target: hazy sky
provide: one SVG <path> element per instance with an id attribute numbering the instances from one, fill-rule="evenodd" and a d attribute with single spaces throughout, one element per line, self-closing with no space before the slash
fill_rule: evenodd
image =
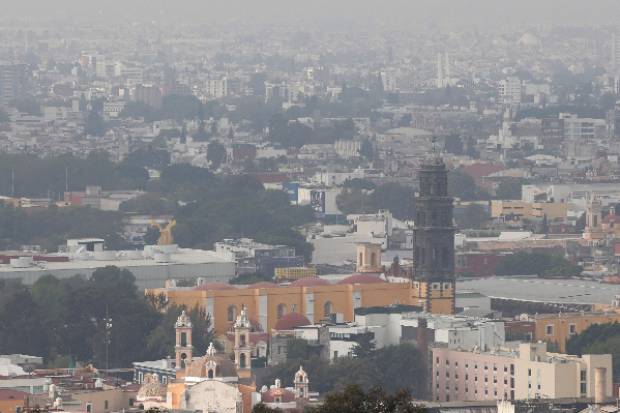
<path id="1" fill-rule="evenodd" d="M 10 15 L 18 17 L 67 16 L 78 18 L 88 16 L 124 16 L 130 19 L 153 19 L 163 11 L 163 16 L 201 21 L 224 20 L 237 17 L 251 21 L 262 20 L 282 21 L 304 19 L 314 20 L 325 18 L 333 21 L 341 18 L 366 20 L 370 18 L 388 21 L 397 18 L 399 22 L 412 21 L 435 21 L 441 23 L 461 22 L 482 24 L 541 23 L 570 24 L 620 24 L 620 4 L 620 0 L 0 0 L 0 9 L 3 15 Z"/>

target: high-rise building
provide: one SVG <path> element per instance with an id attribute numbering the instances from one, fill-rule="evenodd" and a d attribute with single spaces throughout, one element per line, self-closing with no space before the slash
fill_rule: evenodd
<path id="1" fill-rule="evenodd" d="M 24 67 L 20 65 L 5 64 L 7 65 L 0 65 L 0 107 L 5 107 L 9 105 L 11 101 L 19 97 L 22 92 L 23 84 L 23 80 Z"/>
<path id="2" fill-rule="evenodd" d="M 453 199 L 448 195 L 447 182 L 447 169 L 441 158 L 435 154 L 432 158 L 424 162 L 418 172 L 419 180 L 419 195 L 415 198 L 416 212 L 413 240 L 414 265 L 414 289 L 417 293 L 419 301 L 424 307 L 426 311 L 434 313 L 454 313 L 454 305 L 455 279 L 454 272 L 455 261 L 454 252 Z"/>
<path id="3" fill-rule="evenodd" d="M 620 71 L 620 33 L 615 32 L 612 34 L 611 49 L 611 63 L 613 74 L 618 75 Z"/>

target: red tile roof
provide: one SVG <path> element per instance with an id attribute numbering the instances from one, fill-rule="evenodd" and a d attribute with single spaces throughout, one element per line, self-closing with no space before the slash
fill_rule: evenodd
<path id="1" fill-rule="evenodd" d="M 505 167 L 501 165 L 493 164 L 480 163 L 476 163 L 471 165 L 465 166 L 460 170 L 464 173 L 470 176 L 474 179 L 480 179 L 487 176 L 505 169 Z"/>
<path id="2" fill-rule="evenodd" d="M 362 284 L 381 283 L 385 283 L 386 281 L 382 279 L 377 275 L 371 274 L 354 274 L 339 281 L 338 284 Z"/>
<path id="3" fill-rule="evenodd" d="M 306 287 L 313 286 L 327 285 L 331 284 L 327 281 L 318 277 L 305 277 L 297 280 L 291 283 L 290 285 L 296 287 Z"/>
<path id="4" fill-rule="evenodd" d="M 280 330 L 278 331 L 287 330 L 291 330 L 297 327 L 311 324 L 309 320 L 304 316 L 295 312 L 293 312 L 282 316 L 277 322 L 275 326 L 275 330 Z"/>

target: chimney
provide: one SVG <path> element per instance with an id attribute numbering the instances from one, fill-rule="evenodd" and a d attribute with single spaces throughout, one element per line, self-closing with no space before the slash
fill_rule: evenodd
<path id="1" fill-rule="evenodd" d="M 606 371 L 607 369 L 603 367 L 596 367 L 594 374 L 594 404 L 601 404 L 605 403 L 606 399 Z"/>
<path id="2" fill-rule="evenodd" d="M 427 322 L 426 318 L 418 318 L 418 326 L 416 332 L 416 339 L 417 347 L 421 355 L 422 363 L 422 368 L 425 373 L 425 376 L 428 378 L 432 377 L 432 363 L 430 360 L 428 339 Z M 423 380 L 426 381 L 426 386 L 424 386 L 424 392 L 425 396 L 431 395 L 432 392 L 430 384 L 431 380 Z"/>

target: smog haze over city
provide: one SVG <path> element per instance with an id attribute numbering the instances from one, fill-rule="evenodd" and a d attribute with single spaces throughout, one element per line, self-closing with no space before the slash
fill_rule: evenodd
<path id="1" fill-rule="evenodd" d="M 0 0 L 0 413 L 620 413 L 620 0 L 107 0 Z"/>

